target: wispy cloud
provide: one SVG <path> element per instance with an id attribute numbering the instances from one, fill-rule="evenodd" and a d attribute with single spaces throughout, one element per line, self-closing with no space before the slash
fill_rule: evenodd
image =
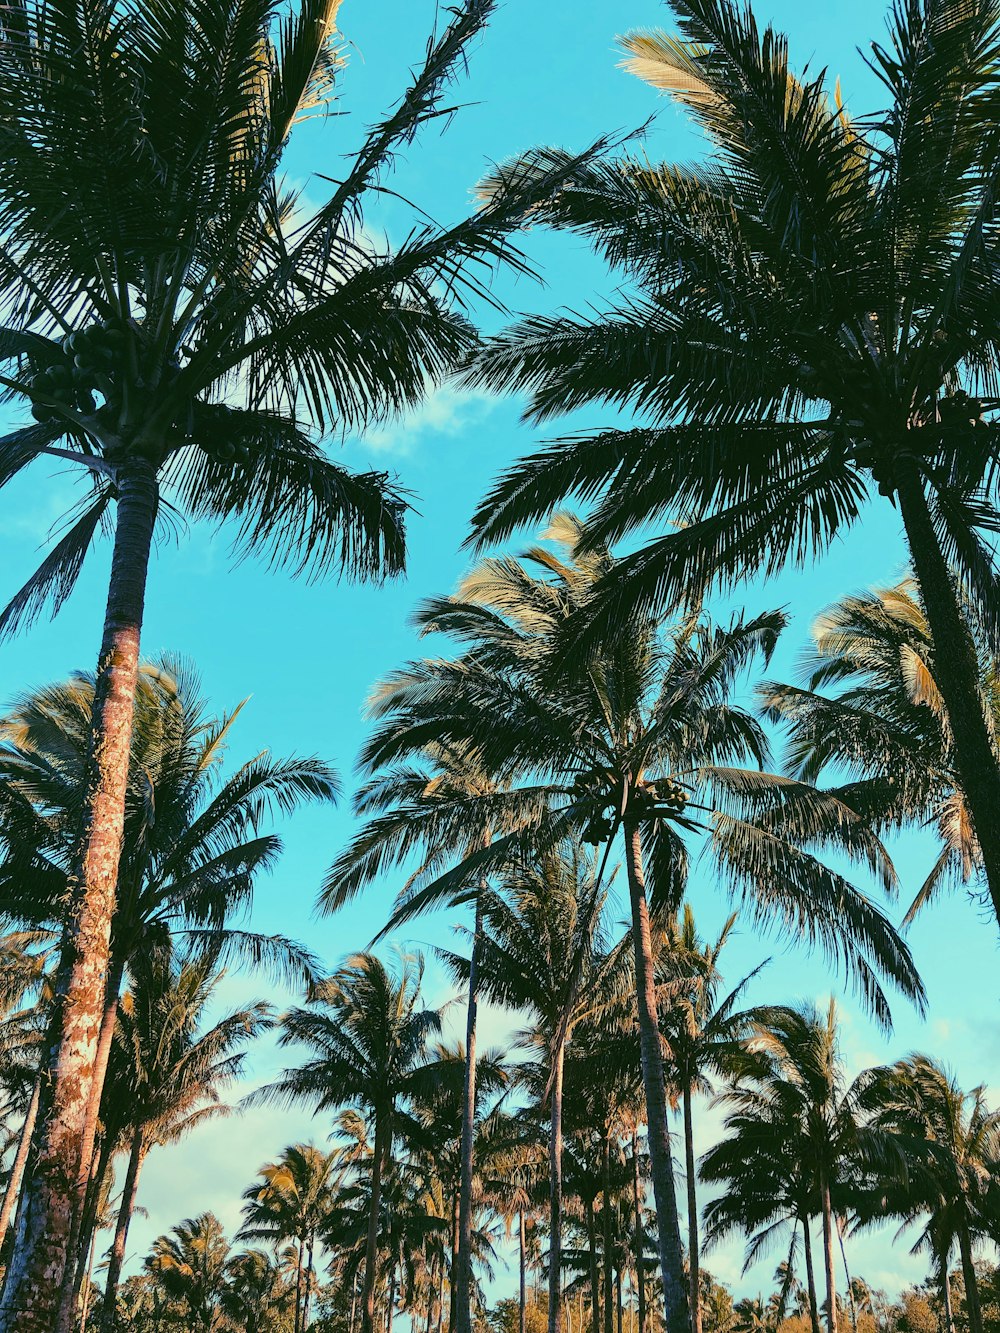
<path id="1" fill-rule="evenodd" d="M 492 411 L 497 402 L 496 396 L 487 393 L 445 385 L 431 390 L 418 408 L 395 421 L 366 433 L 355 447 L 385 457 L 405 457 L 416 453 L 423 443 L 441 436 L 454 437 L 483 421 Z"/>

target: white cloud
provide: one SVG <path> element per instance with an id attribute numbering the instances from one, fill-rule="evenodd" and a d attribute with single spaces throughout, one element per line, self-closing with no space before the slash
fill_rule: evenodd
<path id="1" fill-rule="evenodd" d="M 442 436 L 453 437 L 465 431 L 488 416 L 497 400 L 493 395 L 478 391 L 461 389 L 449 384 L 430 390 L 418 408 L 395 421 L 367 432 L 360 442 L 360 447 L 382 456 L 402 457 L 411 455 L 425 440 Z"/>

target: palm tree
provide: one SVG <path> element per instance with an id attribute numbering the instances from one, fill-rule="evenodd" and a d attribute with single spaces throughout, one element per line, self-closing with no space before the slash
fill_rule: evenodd
<path id="1" fill-rule="evenodd" d="M 999 432 L 985 421 L 1000 359 L 996 274 L 991 245 L 998 117 L 995 47 L 1000 31 L 1000 5 L 959 0 L 917 0 L 892 6 L 886 44 L 874 44 L 871 62 L 889 105 L 863 120 L 854 119 L 822 74 L 791 72 L 786 39 L 733 0 L 669 0 L 679 32 L 637 32 L 625 37 L 626 67 L 674 97 L 709 139 L 709 157 L 702 167 L 650 163 L 644 155 L 583 165 L 538 216 L 587 238 L 632 287 L 620 305 L 594 315 L 531 317 L 485 344 L 473 372 L 477 384 L 526 392 L 533 422 L 596 402 L 637 411 L 638 424 L 558 441 L 509 470 L 483 502 L 474 523 L 478 540 L 495 542 L 573 495 L 596 500 L 588 541 L 603 544 L 667 517 L 681 521 L 627 558 L 606 582 L 602 617 L 618 618 L 666 600 L 699 600 L 711 581 L 728 583 L 809 559 L 859 518 L 871 484 L 898 506 L 935 649 L 937 679 L 953 732 L 955 761 L 980 843 L 993 903 L 1000 921 L 1000 768 L 980 699 L 976 658 L 961 608 L 960 583 L 996 637 L 998 608 L 989 534 L 996 520 L 991 491 Z M 519 178 L 533 167 L 530 153 L 516 165 Z M 502 190 L 509 167 L 492 180 Z"/>
<path id="2" fill-rule="evenodd" d="M 412 805 L 407 846 L 418 846 L 423 831 L 439 847 L 480 846 L 446 870 L 433 859 L 415 879 L 410 898 L 425 907 L 452 897 L 531 844 L 551 849 L 572 831 L 598 845 L 622 833 L 630 898 L 643 1075 L 664 1290 L 676 1333 L 687 1328 L 686 1298 L 658 1024 L 647 873 L 657 905 L 675 909 L 683 895 L 688 853 L 684 835 L 706 835 L 722 879 L 747 897 L 758 919 L 779 919 L 844 960 L 882 1021 L 889 1013 L 875 970 L 880 967 L 910 996 L 920 997 L 920 985 L 906 947 L 875 905 L 807 850 L 836 842 L 863 858 L 891 885 L 892 872 L 883 850 L 852 810 L 815 789 L 733 764 L 764 762 L 767 748 L 758 722 L 730 699 L 738 680 L 757 654 L 766 657 L 785 621 L 775 612 L 717 628 L 701 617 L 682 617 L 670 627 L 641 614 L 583 654 L 574 651 L 573 612 L 585 611 L 596 583 L 617 565 L 610 553 L 589 551 L 579 521 L 560 514 L 549 531 L 558 548 L 534 547 L 521 562 L 508 557 L 487 561 L 467 577 L 457 597 L 434 600 L 420 614 L 421 625 L 446 632 L 466 650 L 457 660 L 420 660 L 391 678 L 378 707 L 383 720 L 364 750 L 363 763 L 407 780 L 411 755 L 420 755 L 429 736 L 467 751 L 495 783 L 488 793 L 440 798 L 431 809 Z M 375 873 L 386 857 L 377 816 L 336 861 L 323 897 L 335 903 L 345 878 Z M 515 830 L 494 839 L 496 828 Z M 713 807 L 692 798 L 704 794 Z"/>
<path id="3" fill-rule="evenodd" d="M 769 683 L 760 688 L 768 715 L 788 727 L 788 757 L 793 775 L 817 783 L 830 767 L 850 776 L 838 786 L 838 795 L 879 827 L 929 825 L 934 828 L 942 850 L 906 913 L 906 923 L 949 882 L 966 884 L 983 873 L 982 856 L 957 768 L 948 717 L 937 681 L 932 637 L 926 616 L 912 579 L 890 587 L 844 598 L 821 614 L 813 628 L 813 648 L 805 664 L 803 686 Z M 997 664 L 981 626 L 977 626 L 969 608 L 969 630 L 976 635 L 981 703 L 994 737 L 1000 725 L 1000 697 L 997 692 Z"/>
<path id="4" fill-rule="evenodd" d="M 136 688 L 128 788 L 96 1060 L 103 1070 L 91 1083 L 86 1129 L 91 1148 L 70 1235 L 75 1258 L 94 1198 L 91 1180 L 104 1071 L 111 1050 L 120 993 L 129 969 L 172 936 L 191 948 L 268 966 L 287 975 L 316 975 L 311 955 L 293 942 L 240 928 L 236 923 L 248 910 L 259 878 L 277 863 L 282 841 L 263 827 L 268 815 L 289 813 L 306 800 L 332 801 L 338 792 L 337 778 L 324 762 L 308 758 L 276 759 L 262 752 L 226 777 L 222 769 L 232 728 L 243 706 L 220 718 L 211 716 L 194 672 L 169 656 L 141 668 Z M 7 795 L 6 819 L 0 814 L 6 857 L 0 865 L 0 901 L 6 913 L 34 927 L 63 928 L 91 739 L 94 679 L 81 675 L 25 696 L 3 720 L 0 747 L 0 787 Z"/>
<path id="5" fill-rule="evenodd" d="M 285 1333 L 289 1328 L 287 1317 L 288 1310 L 294 1299 L 293 1291 L 286 1280 L 279 1264 L 275 1262 L 262 1250 L 251 1249 L 235 1255 L 229 1260 L 226 1273 L 227 1281 L 221 1302 L 224 1315 L 244 1333 Z"/>
<path id="6" fill-rule="evenodd" d="M 418 401 L 476 342 L 460 299 L 495 260 L 524 267 L 505 237 L 538 198 L 534 180 L 446 229 L 421 219 L 395 250 L 363 229 L 362 206 L 368 191 L 381 187 L 395 152 L 441 111 L 442 94 L 493 9 L 493 0 L 463 0 L 428 50 L 396 108 L 370 130 L 353 160 L 311 214 L 281 176 L 284 152 L 298 122 L 329 105 L 340 63 L 334 21 L 340 0 L 301 0 L 286 12 L 263 0 L 194 0 L 140 7 L 127 23 L 107 0 L 28 0 L 4 19 L 0 39 L 0 85 L 4 148 L 0 211 L 0 289 L 6 325 L 0 333 L 1 385 L 31 407 L 34 421 L 0 443 L 0 484 L 39 460 L 72 466 L 86 490 L 65 534 L 5 611 L 0 625 L 9 631 L 69 594 L 100 526 L 113 515 L 114 552 L 100 656 L 83 830 L 74 861 L 77 924 L 66 965 L 64 1019 L 54 1060 L 52 1105 L 45 1109 L 29 1224 L 8 1274 L 4 1328 L 15 1327 L 15 1307 L 41 1314 L 52 1302 L 52 1273 L 62 1268 L 73 1223 L 73 1186 L 86 1159 L 87 1070 L 94 1064 L 127 781 L 131 721 L 151 542 L 174 508 L 200 519 L 234 520 L 238 546 L 298 571 L 380 578 L 402 569 L 404 498 L 383 473 L 354 474 L 330 460 L 311 431 L 359 430 Z"/>
<path id="7" fill-rule="evenodd" d="M 227 1013 L 201 1032 L 207 1008 L 215 1002 L 224 974 L 215 971 L 210 958 L 185 963 L 160 954 L 137 972 L 135 983 L 118 1014 L 118 1051 L 112 1053 L 102 1115 L 109 1141 L 125 1145 L 127 1163 L 105 1285 L 105 1328 L 111 1333 L 116 1329 L 115 1302 L 142 1167 L 152 1147 L 177 1142 L 205 1119 L 228 1111 L 219 1098 L 222 1090 L 240 1076 L 246 1056 L 244 1047 L 272 1024 L 269 1006 L 257 1003 Z M 81 1250 L 89 1248 L 90 1235 L 83 1235 Z M 104 1182 L 97 1179 L 94 1190 L 100 1190 Z"/>
<path id="8" fill-rule="evenodd" d="M 351 1163 L 351 1153 L 339 1148 L 326 1154 L 311 1144 L 302 1143 L 287 1147 L 275 1162 L 267 1164 L 258 1172 L 262 1181 L 250 1186 L 244 1194 L 244 1220 L 237 1239 L 268 1239 L 276 1248 L 285 1240 L 295 1241 L 298 1251 L 298 1259 L 294 1311 L 294 1333 L 308 1327 L 309 1301 L 315 1268 L 314 1252 L 317 1241 L 327 1229 L 345 1174 Z"/>
<path id="9" fill-rule="evenodd" d="M 212 1213 L 204 1213 L 193 1219 L 187 1219 L 156 1240 L 144 1264 L 146 1271 L 171 1302 L 175 1303 L 186 1328 L 203 1333 L 214 1333 L 221 1328 L 227 1271 L 231 1250 L 221 1224 Z"/>
<path id="10" fill-rule="evenodd" d="M 1000 1175 L 1000 1109 L 991 1109 L 982 1086 L 965 1093 L 940 1064 L 925 1055 L 912 1055 L 877 1073 L 866 1099 L 872 1111 L 872 1125 L 896 1138 L 907 1170 L 899 1176 L 873 1181 L 860 1213 L 864 1220 L 873 1220 L 876 1210 L 911 1221 L 926 1215 L 927 1221 L 917 1246 L 929 1249 L 946 1280 L 950 1258 L 957 1244 L 962 1265 L 970 1333 L 983 1333 L 983 1317 L 973 1251 L 977 1236 L 989 1237 L 994 1218 L 992 1192 Z"/>
<path id="11" fill-rule="evenodd" d="M 607 891 L 600 878 L 597 861 L 576 843 L 549 852 L 539 862 L 512 869 L 499 893 L 482 893 L 479 959 L 481 986 L 490 998 L 515 1012 L 527 1011 L 534 1022 L 515 1038 L 514 1046 L 541 1053 L 543 1062 L 537 1081 L 541 1099 L 549 1103 L 549 1267 L 548 1333 L 560 1333 L 562 1326 L 562 1162 L 564 1071 L 566 1051 L 578 1023 L 591 1018 L 631 984 L 626 950 L 610 948 L 604 936 L 602 917 Z M 472 964 L 454 953 L 441 951 L 453 974 L 465 981 Z"/>
<path id="12" fill-rule="evenodd" d="M 441 1028 L 440 1012 L 421 1006 L 422 957 L 404 955 L 394 972 L 369 952 L 352 956 L 335 974 L 313 987 L 307 1006 L 292 1009 L 282 1018 L 280 1042 L 285 1046 L 302 1045 L 311 1053 L 303 1066 L 287 1070 L 278 1080 L 251 1095 L 251 1102 L 309 1102 L 319 1111 L 357 1105 L 373 1128 L 362 1312 L 362 1333 L 373 1333 L 383 1181 L 391 1161 L 394 1141 L 415 1125 L 406 1103 L 434 1079 L 433 1061 L 428 1061 L 428 1042 Z"/>
<path id="13" fill-rule="evenodd" d="M 761 968 L 757 967 L 720 998 L 722 980 L 718 960 L 738 918 L 730 915 L 713 944 L 705 944 L 698 938 L 691 906 L 685 903 L 681 921 L 667 931 L 666 947 L 659 954 L 657 972 L 665 978 L 667 997 L 661 1014 L 660 1028 L 669 1049 L 668 1078 L 681 1103 L 684 1132 L 688 1227 L 688 1264 L 693 1333 L 701 1333 L 701 1302 L 699 1215 L 697 1199 L 697 1170 L 694 1149 L 694 1095 L 713 1095 L 712 1076 L 725 1076 L 742 1065 L 746 1041 L 754 1031 L 755 1011 L 741 1011 L 736 1006 Z"/>

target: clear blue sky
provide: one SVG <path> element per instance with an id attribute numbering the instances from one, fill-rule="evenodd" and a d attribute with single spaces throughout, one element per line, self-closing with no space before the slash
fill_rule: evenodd
<path id="1" fill-rule="evenodd" d="M 335 762 L 348 780 L 365 729 L 361 706 L 373 681 L 417 650 L 407 617 L 421 597 L 450 590 L 468 562 L 460 547 L 471 510 L 491 477 L 540 438 L 518 422 L 518 404 L 444 390 L 412 417 L 344 446 L 351 463 L 392 469 L 417 496 L 407 579 L 384 588 L 297 584 L 252 564 L 232 568 L 225 535 L 198 528 L 159 548 L 150 585 L 145 652 L 179 651 L 199 664 L 207 694 L 221 709 L 252 695 L 233 737 L 234 759 L 268 746 L 275 754 L 316 753 Z M 434 129 L 402 157 L 393 187 L 444 222 L 469 209 L 472 187 L 488 164 L 540 141 L 578 147 L 608 130 L 635 128 L 656 112 L 646 143 L 650 156 L 688 160 L 701 150 L 679 114 L 653 91 L 616 68 L 615 32 L 670 21 L 658 0 L 611 5 L 593 0 L 504 0 L 454 99 L 467 105 L 442 134 Z M 921 1047 L 947 1059 L 966 1083 L 989 1082 L 1000 1099 L 996 932 L 978 909 L 958 896 L 929 912 L 910 935 L 931 999 L 926 1023 L 898 1002 L 896 1035 L 886 1042 L 848 999 L 845 1005 L 845 1053 L 853 1069 Z M 435 0 L 346 0 L 339 17 L 348 55 L 338 116 L 305 126 L 288 159 L 289 172 L 312 198 L 321 195 L 314 174 L 335 175 L 365 126 L 397 97 L 435 19 Z M 137 1221 L 130 1248 L 141 1254 L 150 1238 L 182 1217 L 212 1207 L 232 1226 L 238 1214 L 237 1199 L 259 1165 L 293 1138 L 325 1136 L 326 1125 L 301 1114 L 255 1113 L 197 1133 L 182 1147 L 152 1155 L 139 1199 L 150 1215 Z M 335 919 L 316 920 L 311 911 L 318 879 L 353 827 L 347 801 L 339 812 L 305 813 L 287 827 L 285 861 L 259 895 L 254 925 L 304 938 L 333 965 L 345 952 L 368 944 L 399 884 L 391 881 Z M 815 614 L 841 593 L 896 578 L 904 566 L 895 512 L 882 501 L 870 509 L 864 528 L 837 546 L 821 564 L 746 593 L 747 607 L 787 606 L 794 618 L 770 674 L 788 676 Z M 878 87 L 856 50 L 884 36 L 881 6 L 860 0 L 830 0 L 823 6 L 783 0 L 757 9 L 790 32 L 795 61 L 828 66 L 855 112 L 877 105 Z M 61 619 L 0 648 L 0 701 L 96 659 L 108 552 L 99 553 Z M 600 265 L 572 240 L 533 233 L 525 242 L 546 283 L 498 281 L 497 293 L 513 311 L 582 308 L 612 290 Z M 66 506 L 67 483 L 40 468 L 0 497 L 0 595 L 5 601 L 32 569 L 50 526 Z M 774 953 L 776 957 L 753 993 L 760 1000 L 823 999 L 839 987 L 821 960 L 754 937 L 747 927 L 730 951 L 734 977 Z M 852 1267 L 890 1291 L 924 1271 L 886 1232 L 851 1242 Z M 739 1245 L 733 1245 L 707 1261 L 742 1292 L 767 1291 L 779 1253 L 741 1280 Z M 917 836 L 898 849 L 904 899 L 923 876 L 928 846 Z M 695 910 L 708 931 L 728 910 L 707 875 L 699 874 L 694 887 Z M 400 237 L 409 223 L 404 205 L 384 199 L 368 220 Z M 441 941 L 455 920 L 447 915 L 411 927 L 412 943 Z M 514 1275 L 500 1267 L 496 1292 L 513 1292 Z M 255 1061 L 258 1080 L 275 1066 L 267 1050 Z M 599 412 L 574 417 L 575 428 L 600 424 Z M 506 1020 L 490 1014 L 487 1035 L 500 1036 Z M 238 992 L 261 992 L 264 983 L 238 981 Z M 436 999 L 446 994 L 440 979 L 432 978 Z"/>

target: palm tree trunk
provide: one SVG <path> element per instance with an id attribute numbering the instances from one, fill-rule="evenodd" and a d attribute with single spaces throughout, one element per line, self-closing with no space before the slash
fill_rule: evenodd
<path id="1" fill-rule="evenodd" d="M 550 1105 L 549 1163 L 550 1189 L 550 1232 L 548 1298 L 548 1333 L 561 1333 L 562 1325 L 562 1167 L 562 1148 L 563 1087 L 565 1040 L 559 1040 L 552 1057 Z"/>
<path id="2" fill-rule="evenodd" d="M 527 1282 L 526 1263 L 526 1242 L 524 1208 L 521 1208 L 518 1215 L 519 1219 L 519 1319 L 518 1327 L 519 1333 L 526 1333 Z"/>
<path id="3" fill-rule="evenodd" d="M 444 1257 L 442 1252 L 440 1263 L 438 1282 L 437 1325 L 436 1333 L 442 1333 L 444 1318 L 444 1301 L 445 1281 L 446 1279 Z"/>
<path id="4" fill-rule="evenodd" d="M 701 1333 L 702 1323 L 700 1300 L 700 1248 L 696 1169 L 693 1138 L 693 1101 L 690 1083 L 685 1082 L 682 1096 L 685 1144 L 686 1179 L 689 1247 L 688 1252 L 691 1316 L 694 1333 Z"/>
<path id="5" fill-rule="evenodd" d="M 133 1135 L 131 1147 L 107 1274 L 106 1283 L 104 1326 L 108 1333 L 113 1333 L 117 1323 L 115 1315 L 115 1297 L 124 1261 L 128 1232 L 135 1206 L 139 1178 L 145 1155 L 144 1132 L 138 1128 Z"/>
<path id="6" fill-rule="evenodd" d="M 372 1160 L 370 1202 L 366 1248 L 361 1333 L 375 1333 L 375 1296 L 378 1262 L 378 1237 L 380 1220 L 382 1175 L 386 1150 L 385 1141 L 386 1133 L 382 1115 L 377 1115 Z"/>
<path id="7" fill-rule="evenodd" d="M 96 1248 L 97 1232 L 96 1227 L 92 1234 L 88 1248 L 88 1255 L 85 1276 L 85 1285 L 83 1291 L 83 1298 L 78 1333 L 86 1333 L 93 1292 L 93 1272 Z"/>
<path id="8" fill-rule="evenodd" d="M 933 523 L 915 459 L 908 457 L 896 464 L 895 479 L 903 523 L 933 642 L 935 679 L 944 701 L 952 733 L 956 763 L 979 845 L 996 917 L 1000 923 L 1000 822 L 995 815 L 1000 806 L 1000 771 L 981 703 L 978 668 L 974 649 Z"/>
<path id="9" fill-rule="evenodd" d="M 395 1262 L 391 1265 L 387 1293 L 387 1305 L 386 1310 L 385 1333 L 392 1333 L 396 1295 L 397 1268 Z"/>
<path id="10" fill-rule="evenodd" d="M 983 1333 L 983 1322 L 977 1274 L 975 1270 L 970 1232 L 967 1226 L 962 1226 L 959 1232 L 959 1243 L 965 1287 L 966 1309 L 969 1333 Z"/>
<path id="11" fill-rule="evenodd" d="M 822 1200 L 822 1215 L 826 1295 L 825 1307 L 826 1311 L 827 1333 L 837 1333 L 836 1281 L 833 1242 L 833 1222 L 829 1183 L 824 1179 L 821 1186 Z"/>
<path id="12" fill-rule="evenodd" d="M 470 963 L 466 1026 L 465 1078 L 461 1136 L 458 1245 L 453 1283 L 455 1307 L 454 1333 L 472 1333 L 471 1303 L 474 1139 L 476 1106 L 476 1052 L 479 980 L 483 901 L 486 885 L 482 880 L 476 898 L 474 928 Z"/>
<path id="13" fill-rule="evenodd" d="M 315 1233 L 310 1231 L 307 1242 L 307 1259 L 303 1305 L 302 1327 L 303 1333 L 307 1331 L 309 1326 L 310 1310 L 313 1282 Z"/>
<path id="14" fill-rule="evenodd" d="M 941 1259 L 940 1279 L 942 1302 L 942 1307 L 944 1315 L 944 1333 L 955 1333 L 954 1315 L 953 1311 L 949 1270 L 949 1257 L 946 1253 Z"/>
<path id="15" fill-rule="evenodd" d="M 110 1126 L 106 1126 L 89 1185 L 84 1207 L 77 1250 L 78 1254 L 75 1288 L 77 1297 L 82 1288 L 90 1255 L 92 1238 L 96 1233 L 101 1194 L 113 1157 L 118 1135 Z"/>
<path id="16" fill-rule="evenodd" d="M 591 1333 L 600 1333 L 601 1326 L 596 1224 L 593 1199 L 588 1199 L 586 1203 L 586 1213 L 589 1251 L 589 1269 L 591 1292 Z"/>
<path id="17" fill-rule="evenodd" d="M 352 1278 L 350 1311 L 348 1333 L 355 1333 L 356 1308 L 357 1304 L 357 1285 L 358 1271 L 356 1266 Z"/>
<path id="18" fill-rule="evenodd" d="M 18 1198 L 38 1113 L 41 1088 L 41 1072 L 34 1079 L 31 1097 L 27 1108 L 15 1157 L 12 1164 L 0 1211 L 0 1250 L 4 1247 L 14 1208 Z"/>
<path id="19" fill-rule="evenodd" d="M 603 1235 L 603 1295 L 604 1333 L 614 1333 L 614 1266 L 613 1257 L 614 1235 L 614 1221 L 611 1197 L 611 1130 L 606 1126 L 602 1147 L 602 1183 L 603 1205 L 602 1209 Z"/>
<path id="20" fill-rule="evenodd" d="M 88 1125 L 108 979 L 111 922 L 115 904 L 147 572 L 158 498 L 155 470 L 150 462 L 138 457 L 119 470 L 117 524 L 103 637 L 97 671 L 81 838 L 75 860 L 65 956 L 57 989 L 58 1034 L 46 1073 L 52 1085 L 40 1123 L 30 1194 L 5 1280 L 0 1313 L 0 1333 L 71 1333 L 74 1317 L 72 1284 L 64 1283 L 77 1207 L 82 1205 L 92 1165 L 93 1137 Z"/>
<path id="21" fill-rule="evenodd" d="M 448 1333 L 456 1333 L 458 1290 L 456 1282 L 456 1272 L 458 1264 L 458 1259 L 460 1228 L 460 1187 L 453 1192 L 452 1204 L 451 1261 L 449 1271 L 450 1283 Z"/>
<path id="22" fill-rule="evenodd" d="M 812 1333 L 821 1333 L 812 1246 L 812 1237 L 809 1217 L 802 1218 L 804 1250 L 804 1259 L 806 1271 L 810 1321 Z"/>
<path id="23" fill-rule="evenodd" d="M 304 1237 L 299 1237 L 296 1255 L 296 1279 L 294 1313 L 294 1333 L 301 1333 L 302 1323 L 301 1319 L 304 1270 L 303 1258 L 304 1254 Z"/>
<path id="24" fill-rule="evenodd" d="M 649 1158 L 657 1218 L 658 1246 L 665 1305 L 665 1320 L 668 1333 L 692 1333 L 678 1217 L 672 1151 L 668 1124 L 662 1056 L 654 982 L 652 948 L 644 875 L 640 828 L 637 823 L 626 826 L 626 862 L 631 902 L 642 1070 L 647 1116 Z"/>
<path id="25" fill-rule="evenodd" d="M 642 1198 L 637 1128 L 633 1126 L 632 1135 L 633 1184 L 633 1200 L 635 1219 L 635 1247 L 637 1310 L 637 1333 L 646 1333 L 646 1306 L 644 1270 L 645 1240 L 642 1221 Z"/>
<path id="26" fill-rule="evenodd" d="M 615 1275 L 616 1306 L 617 1316 L 616 1328 L 618 1333 L 623 1333 L 623 1305 L 622 1282 L 621 1268 L 616 1268 Z"/>
<path id="27" fill-rule="evenodd" d="M 858 1333 L 858 1315 L 857 1304 L 853 1290 L 850 1270 L 848 1264 L 844 1239 L 844 1232 L 841 1217 L 836 1217 L 835 1222 L 846 1281 L 852 1328 L 852 1333 Z"/>

